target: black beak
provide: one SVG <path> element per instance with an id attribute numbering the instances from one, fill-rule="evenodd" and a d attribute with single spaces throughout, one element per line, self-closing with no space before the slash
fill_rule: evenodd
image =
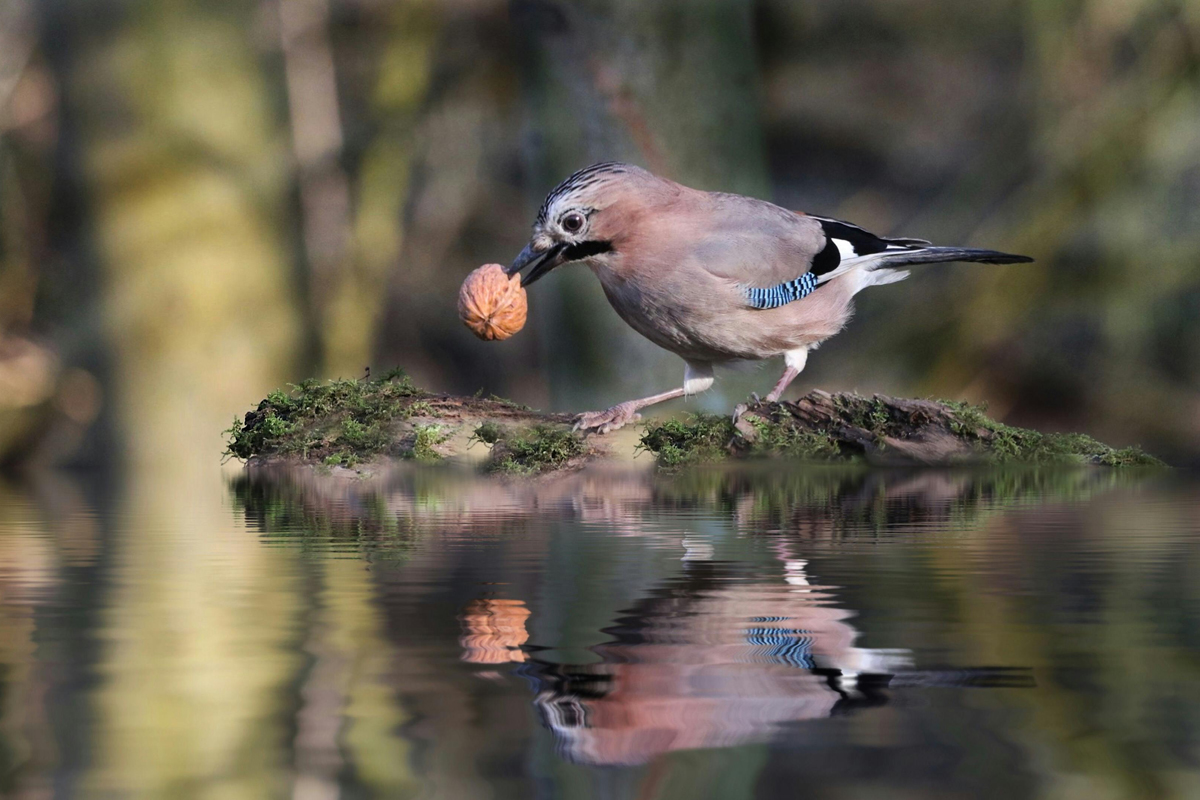
<path id="1" fill-rule="evenodd" d="M 564 262 L 563 255 L 567 245 L 559 244 L 554 246 L 545 251 L 539 252 L 534 250 L 531 243 L 525 247 L 506 271 L 509 276 L 513 275 L 532 265 L 532 269 L 522 277 L 521 286 L 528 286 Z"/>

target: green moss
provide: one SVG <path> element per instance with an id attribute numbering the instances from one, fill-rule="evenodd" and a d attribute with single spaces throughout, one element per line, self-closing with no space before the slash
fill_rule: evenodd
<path id="1" fill-rule="evenodd" d="M 803 461 L 844 462 L 861 458 L 862 445 L 839 434 L 839 428 L 811 427 L 791 414 L 786 403 L 758 407 L 742 418 L 754 428 L 754 435 L 742 436 L 725 416 L 694 415 L 649 426 L 642 437 L 641 446 L 655 454 L 661 466 L 670 468 L 688 464 L 722 461 L 733 457 L 780 456 Z M 1047 434 L 1005 425 L 989 418 L 983 407 L 951 402 L 945 403 L 950 431 L 975 447 L 982 459 L 997 463 L 1026 464 L 1090 464 L 1110 466 L 1158 466 L 1162 463 L 1137 448 L 1114 449 L 1082 434 Z M 941 425 L 938 420 L 914 421 L 912 415 L 881 397 L 865 398 L 851 395 L 835 396 L 837 423 L 874 433 L 876 449 L 882 449 L 882 437 L 907 438 L 927 423 Z"/>
<path id="2" fill-rule="evenodd" d="M 981 451 L 997 463 L 1026 463 L 1030 464 L 1077 463 L 1121 467 L 1150 466 L 1163 466 L 1162 462 L 1136 447 L 1115 449 L 1084 434 L 1074 433 L 1046 433 L 1005 425 L 986 416 L 986 406 L 953 401 L 941 401 L 948 407 L 952 415 L 951 430 L 958 435 L 977 443 Z"/>
<path id="3" fill-rule="evenodd" d="M 440 425 L 435 424 L 431 425 L 418 425 L 414 426 L 415 438 L 409 454 L 411 458 L 421 461 L 438 461 L 442 456 L 434 447 L 448 439 L 448 434 L 443 431 Z"/>
<path id="4" fill-rule="evenodd" d="M 541 425 L 515 430 L 504 430 L 493 423 L 486 423 L 475 430 L 474 439 L 493 444 L 492 455 L 488 463 L 488 471 L 501 473 L 529 475 L 561 468 L 573 459 L 583 455 L 587 452 L 587 447 L 581 437 L 569 430 L 557 426 Z"/>
<path id="5" fill-rule="evenodd" d="M 642 447 L 656 455 L 659 465 L 670 468 L 690 464 L 705 463 L 723 460 L 729 457 L 728 445 L 737 433 L 731 420 L 727 416 L 704 414 L 691 414 L 681 419 L 673 419 L 648 426 L 640 440 Z"/>
<path id="6" fill-rule="evenodd" d="M 351 467 L 380 455 L 428 462 L 441 460 L 453 435 L 467 419 L 486 420 L 477 427 L 471 440 L 493 445 L 488 470 L 516 474 L 532 474 L 557 469 L 592 451 L 581 438 L 560 425 L 545 424 L 509 429 L 488 419 L 497 413 L 505 420 L 516 418 L 516 404 L 487 399 L 465 400 L 435 397 L 414 387 L 402 371 L 395 370 L 376 380 L 337 380 L 324 383 L 312 380 L 272 393 L 228 431 L 228 454 L 242 458 L 280 455 L 315 462 L 320 468 Z M 449 423 L 433 421 L 445 415 Z"/>
<path id="7" fill-rule="evenodd" d="M 851 394 L 844 394 L 837 397 L 836 406 L 847 423 L 870 432 L 880 437 L 894 435 L 900 421 L 893 419 L 891 407 L 880 397 L 866 398 Z"/>
<path id="8" fill-rule="evenodd" d="M 252 411 L 226 431 L 228 455 L 244 459 L 256 456 L 291 455 L 325 460 L 333 456 L 362 459 L 385 452 L 391 445 L 390 426 L 394 421 L 417 415 L 433 416 L 433 408 L 402 370 L 392 370 L 379 379 L 318 381 L 308 380 L 284 390 L 273 391 Z"/>
<path id="9" fill-rule="evenodd" d="M 469 441 L 476 442 L 481 442 L 490 445 L 494 445 L 503 436 L 503 429 L 497 423 L 491 422 L 487 422 L 478 426 L 473 433 Z"/>
<path id="10" fill-rule="evenodd" d="M 290 438 L 297 428 L 296 423 L 279 416 L 276 408 L 269 406 L 265 408 L 260 404 L 259 411 L 252 420 L 249 414 L 244 422 L 235 418 L 230 429 L 226 430 L 227 439 L 227 454 L 243 459 L 277 447 Z"/>
<path id="11" fill-rule="evenodd" d="M 353 418 L 347 418 L 342 421 L 340 434 L 336 442 L 344 448 L 357 453 L 371 453 L 380 451 L 388 445 L 388 437 L 378 422 L 363 423 Z"/>
<path id="12" fill-rule="evenodd" d="M 750 448 L 751 454 L 764 455 L 778 455 L 805 461 L 832 461 L 843 460 L 844 454 L 836 439 L 826 431 L 810 429 L 796 425 L 770 421 L 751 417 L 750 422 L 756 430 L 757 436 Z"/>
<path id="13" fill-rule="evenodd" d="M 521 404 L 494 394 L 492 394 L 487 398 L 491 401 L 515 410 L 526 411 L 533 411 L 528 405 Z"/>
<path id="14" fill-rule="evenodd" d="M 641 440 L 642 447 L 654 453 L 660 466 L 671 468 L 691 464 L 722 461 L 734 456 L 780 456 L 807 461 L 835 461 L 846 459 L 836 439 L 826 431 L 811 429 L 797 424 L 790 419 L 778 421 L 750 414 L 742 418 L 754 428 L 753 442 L 741 436 L 727 416 L 696 414 L 648 427 Z"/>
<path id="15" fill-rule="evenodd" d="M 1165 466 L 1164 462 L 1146 453 L 1138 447 L 1131 446 L 1126 448 L 1114 449 L 1100 456 L 1099 462 L 1105 466 L 1120 467 L 1143 467 L 1147 466 L 1160 467 Z"/>
<path id="16" fill-rule="evenodd" d="M 437 411 L 433 408 L 432 404 L 424 400 L 417 400 L 410 403 L 397 414 L 401 418 L 406 419 L 418 416 L 425 417 L 434 417 L 439 416 Z"/>

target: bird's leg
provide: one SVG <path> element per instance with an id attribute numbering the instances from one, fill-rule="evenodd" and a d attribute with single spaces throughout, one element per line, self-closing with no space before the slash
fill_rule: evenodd
<path id="1" fill-rule="evenodd" d="M 785 369 L 782 375 L 765 399 L 766 402 L 776 402 L 804 368 L 807 358 L 808 348 L 801 348 L 785 352 Z M 750 428 L 744 425 L 739 426 L 742 416 L 749 408 L 748 403 L 740 403 L 734 409 L 732 420 L 733 424 L 744 432 L 749 432 Z M 757 394 L 752 394 L 753 404 L 757 405 L 760 401 Z"/>
<path id="2" fill-rule="evenodd" d="M 808 348 L 800 348 L 785 353 L 785 370 L 780 378 L 766 398 L 767 402 L 777 402 L 784 392 L 801 372 L 806 364 Z"/>
<path id="3" fill-rule="evenodd" d="M 603 435 L 642 418 L 639 412 L 642 408 L 669 400 L 703 391 L 710 387 L 714 380 L 711 364 L 695 364 L 688 362 L 685 369 L 685 379 L 682 387 L 648 397 L 624 402 L 603 411 L 581 413 L 575 420 L 574 430 L 593 430 Z"/>

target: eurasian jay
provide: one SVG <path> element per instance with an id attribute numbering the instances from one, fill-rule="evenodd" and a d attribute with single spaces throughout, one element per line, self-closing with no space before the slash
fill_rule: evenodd
<path id="1" fill-rule="evenodd" d="M 507 270 L 510 275 L 526 269 L 521 285 L 528 286 L 561 265 L 580 261 L 595 272 L 611 305 L 627 324 L 654 343 L 681 356 L 685 362 L 684 382 L 679 388 L 579 416 L 576 428 L 606 433 L 638 419 L 645 406 L 704 391 L 712 385 L 714 364 L 784 356 L 785 371 L 765 399 L 776 402 L 804 367 L 808 352 L 840 331 L 852 316 L 854 296 L 865 287 L 896 282 L 909 276 L 904 266 L 957 261 L 1002 264 L 1031 262 L 1029 257 L 988 250 L 933 246 L 922 239 L 880 237 L 848 222 L 790 211 L 765 201 L 733 194 L 694 190 L 626 163 L 599 163 L 576 172 L 552 190 L 540 207 L 530 241 Z"/>

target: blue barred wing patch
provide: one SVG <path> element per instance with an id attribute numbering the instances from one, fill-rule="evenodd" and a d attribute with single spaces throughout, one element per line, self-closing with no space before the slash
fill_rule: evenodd
<path id="1" fill-rule="evenodd" d="M 775 308 L 805 297 L 812 293 L 818 285 L 818 275 L 808 272 L 793 280 L 770 287 L 764 288 L 745 288 L 744 293 L 751 306 L 757 309 L 768 309 Z"/>

